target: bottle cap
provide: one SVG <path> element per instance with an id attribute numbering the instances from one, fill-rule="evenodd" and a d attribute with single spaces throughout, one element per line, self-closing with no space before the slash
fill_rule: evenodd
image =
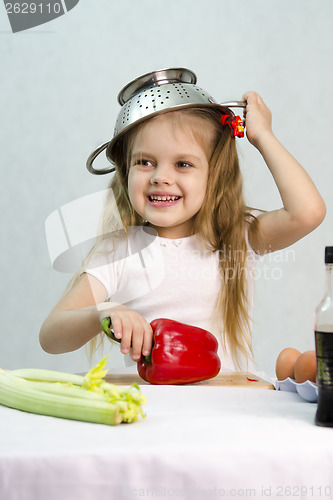
<path id="1" fill-rule="evenodd" d="M 325 247 L 325 264 L 332 263 L 333 263 L 333 246 L 329 246 Z"/>

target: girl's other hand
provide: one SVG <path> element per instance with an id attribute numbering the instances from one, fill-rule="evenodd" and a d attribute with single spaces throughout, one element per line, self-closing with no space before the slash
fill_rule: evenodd
<path id="1" fill-rule="evenodd" d="M 107 316 L 110 316 L 113 331 L 116 338 L 121 340 L 121 350 L 122 354 L 128 354 L 132 347 L 131 356 L 133 361 L 137 361 L 141 358 L 141 353 L 148 356 L 151 352 L 153 339 L 153 331 L 150 325 L 141 315 L 121 304 L 117 304 L 108 309 L 104 309 L 101 315 L 101 319 Z"/>
<path id="2" fill-rule="evenodd" d="M 260 149 L 260 143 L 267 134 L 272 134 L 272 116 L 270 110 L 265 104 L 260 95 L 250 90 L 243 95 L 242 100 L 247 104 L 243 114 L 245 121 L 247 137 L 251 144 L 259 149 Z"/>

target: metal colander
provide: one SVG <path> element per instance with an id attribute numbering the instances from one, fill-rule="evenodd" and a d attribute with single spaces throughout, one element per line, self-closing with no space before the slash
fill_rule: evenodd
<path id="1" fill-rule="evenodd" d="M 104 143 L 93 151 L 87 161 L 87 168 L 91 173 L 99 175 L 115 171 L 115 166 L 102 169 L 95 169 L 93 165 L 94 159 L 106 148 L 106 157 L 113 165 L 114 159 L 114 152 L 119 138 L 132 127 L 145 120 L 159 114 L 189 107 L 218 107 L 222 114 L 234 115 L 230 108 L 237 107 L 245 107 L 244 102 L 237 101 L 219 104 L 204 90 L 196 85 L 196 75 L 190 70 L 183 68 L 170 68 L 146 74 L 132 81 L 121 90 L 118 96 L 118 102 L 122 106 L 117 119 L 112 140 Z"/>

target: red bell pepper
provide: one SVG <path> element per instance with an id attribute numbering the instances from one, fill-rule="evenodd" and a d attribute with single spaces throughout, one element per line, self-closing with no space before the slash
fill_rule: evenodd
<path id="1" fill-rule="evenodd" d="M 203 329 L 167 319 L 156 319 L 150 323 L 153 329 L 154 335 L 154 343 L 150 356 L 141 356 L 140 360 L 137 364 L 137 369 L 141 378 L 153 384 L 185 384 L 197 382 L 209 379 L 215 377 L 219 372 L 221 365 L 220 360 L 217 354 L 218 346 L 218 341 L 211 333 Z"/>

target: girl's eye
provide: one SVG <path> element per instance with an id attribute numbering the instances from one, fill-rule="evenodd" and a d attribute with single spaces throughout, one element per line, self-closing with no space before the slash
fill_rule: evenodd
<path id="1" fill-rule="evenodd" d="M 134 165 L 151 166 L 154 164 L 149 160 L 143 159 L 144 158 L 139 158 L 134 161 Z"/>
<path id="2" fill-rule="evenodd" d="M 178 161 L 180 162 L 177 162 L 177 167 L 182 168 L 188 168 L 192 166 L 190 163 L 182 161 Z"/>

